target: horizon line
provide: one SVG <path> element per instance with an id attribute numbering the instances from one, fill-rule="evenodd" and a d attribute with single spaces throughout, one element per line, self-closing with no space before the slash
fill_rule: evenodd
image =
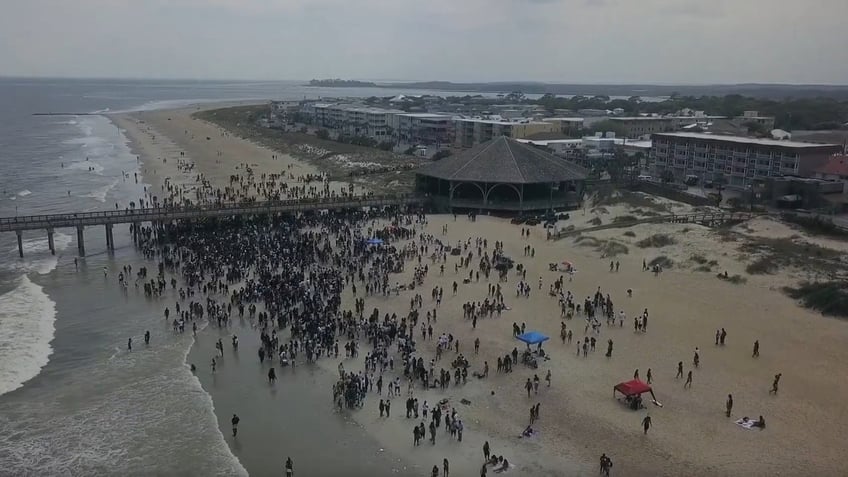
<path id="1" fill-rule="evenodd" d="M 402 83 L 444 83 L 456 85 L 474 84 L 479 85 L 493 85 L 506 84 L 560 86 L 617 86 L 684 87 L 737 86 L 774 86 L 813 87 L 835 87 L 848 88 L 848 83 L 801 83 L 779 82 L 714 82 L 704 83 L 620 82 L 566 82 L 531 80 L 495 80 L 473 81 L 403 79 L 362 79 L 346 78 L 278 79 L 215 78 L 162 77 L 104 76 L 62 76 L 46 75 L 42 76 L 22 75 L 0 75 L 0 80 L 71 80 L 75 81 L 86 80 L 115 81 L 162 81 L 185 82 L 230 82 L 253 83 L 269 83 L 300 82 L 307 83 L 312 80 L 333 80 L 371 82 L 378 86 Z"/>

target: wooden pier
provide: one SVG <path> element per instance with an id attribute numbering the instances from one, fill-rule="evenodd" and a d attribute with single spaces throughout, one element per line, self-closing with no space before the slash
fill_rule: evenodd
<path id="1" fill-rule="evenodd" d="M 85 256 L 84 233 L 85 226 L 105 226 L 107 250 L 114 250 L 113 225 L 118 224 L 131 224 L 134 237 L 140 229 L 140 224 L 147 222 L 158 224 L 181 220 L 193 220 L 205 218 L 226 217 L 245 215 L 264 215 L 280 213 L 293 213 L 316 210 L 338 210 L 351 208 L 420 205 L 424 202 L 424 198 L 413 196 L 364 196 L 360 197 L 344 197 L 328 199 L 314 199 L 260 202 L 240 204 L 205 205 L 188 207 L 148 208 L 93 212 L 6 217 L 0 218 L 0 232 L 16 232 L 19 254 L 23 258 L 22 232 L 30 230 L 46 230 L 48 238 L 48 245 L 51 253 L 55 254 L 53 235 L 56 228 L 76 228 L 79 256 Z"/>
<path id="2" fill-rule="evenodd" d="M 576 229 L 563 230 L 551 235 L 550 240 L 556 240 L 583 233 L 615 228 L 626 228 L 641 224 L 664 223 L 688 223 L 697 224 L 709 227 L 715 227 L 729 223 L 746 221 L 759 216 L 769 215 L 765 213 L 741 212 L 701 212 L 703 213 L 683 214 L 674 214 L 664 215 L 629 221 L 617 222 L 590 227 Z"/>

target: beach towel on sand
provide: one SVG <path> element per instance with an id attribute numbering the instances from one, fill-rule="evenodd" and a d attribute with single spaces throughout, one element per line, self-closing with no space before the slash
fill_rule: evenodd
<path id="1" fill-rule="evenodd" d="M 738 425 L 746 429 L 751 430 L 755 429 L 754 424 L 758 421 L 752 420 L 749 419 L 746 423 L 743 419 L 740 419 L 734 422 Z"/>

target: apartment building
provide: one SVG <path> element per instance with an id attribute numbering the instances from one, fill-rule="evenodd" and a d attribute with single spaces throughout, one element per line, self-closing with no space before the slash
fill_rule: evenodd
<path id="1" fill-rule="evenodd" d="M 584 124 L 584 118 L 572 117 L 551 117 L 541 119 L 541 121 L 556 124 L 558 127 L 558 132 L 569 137 L 581 137 Z"/>
<path id="2" fill-rule="evenodd" d="M 752 122 L 762 125 L 765 130 L 770 131 L 775 128 L 775 118 L 767 116 L 761 116 L 758 111 L 751 111 L 744 111 L 741 117 L 736 118 L 737 121 L 743 123 L 741 124 Z"/>
<path id="3" fill-rule="evenodd" d="M 454 119 L 455 129 L 455 144 L 459 147 L 471 147 L 498 137 L 504 136 L 516 139 L 525 138 L 534 134 L 546 132 L 558 132 L 558 126 L 553 123 L 537 121 L 529 121 L 517 122 L 480 119 Z"/>
<path id="4" fill-rule="evenodd" d="M 320 127 L 335 130 L 342 134 L 371 137 L 377 140 L 387 139 L 391 134 L 391 115 L 402 113 L 404 111 L 369 107 L 357 104 L 321 103 L 313 103 L 304 107 L 303 112 L 312 119 L 312 123 Z"/>
<path id="5" fill-rule="evenodd" d="M 724 136 L 701 133 L 676 132 L 653 134 L 649 165 L 655 177 L 661 177 L 665 171 L 670 171 L 676 179 L 682 181 L 687 175 L 693 175 L 709 180 L 723 177 L 730 187 L 744 188 L 767 178 L 789 175 L 812 176 L 814 171 L 842 149 L 841 145 L 783 141 L 736 136 Z"/>
<path id="6" fill-rule="evenodd" d="M 405 144 L 422 145 L 445 145 L 452 144 L 455 130 L 452 116 L 433 113 L 398 113 L 389 115 L 389 120 L 395 139 Z"/>

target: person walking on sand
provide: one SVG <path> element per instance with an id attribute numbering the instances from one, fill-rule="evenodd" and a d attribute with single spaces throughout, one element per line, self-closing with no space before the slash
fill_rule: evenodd
<path id="1" fill-rule="evenodd" d="M 443 461 L 443 477 L 449 477 L 449 462 L 447 458 L 444 458 Z"/>
<path id="2" fill-rule="evenodd" d="M 690 370 L 687 375 L 686 381 L 684 384 L 684 388 L 691 388 L 692 382 L 692 371 Z"/>
<path id="3" fill-rule="evenodd" d="M 779 382 L 782 376 L 782 373 L 777 373 L 774 377 L 772 388 L 769 392 L 769 394 L 775 394 L 775 396 L 778 392 L 778 388 Z"/>
<path id="4" fill-rule="evenodd" d="M 600 458 L 600 474 L 605 477 L 609 477 L 611 468 L 613 464 L 610 458 L 609 458 L 604 452 Z"/>
<path id="5" fill-rule="evenodd" d="M 532 389 L 533 389 L 533 385 L 530 378 L 528 378 L 525 384 L 525 390 L 526 388 L 528 398 L 530 397 Z"/>
<path id="6" fill-rule="evenodd" d="M 547 370 L 547 371 L 545 379 L 547 383 L 547 387 L 551 387 L 551 369 Z"/>
<path id="7" fill-rule="evenodd" d="M 759 357 L 759 341 L 757 340 L 756 339 L 753 345 L 753 350 L 752 357 Z"/>
<path id="8" fill-rule="evenodd" d="M 676 379 L 678 379 L 682 377 L 683 375 L 683 362 L 679 360 L 677 368 L 677 372 Z"/>
<path id="9" fill-rule="evenodd" d="M 490 447 L 488 441 L 485 441 L 482 448 L 485 460 L 488 461 L 490 456 Z"/>
<path id="10" fill-rule="evenodd" d="M 728 394 L 728 396 L 726 402 L 726 417 L 730 417 L 733 405 L 733 399 L 731 394 Z"/>
<path id="11" fill-rule="evenodd" d="M 231 418 L 232 430 L 232 434 L 234 438 L 237 436 L 238 429 L 238 425 L 240 421 L 240 418 L 234 412 L 232 419 Z"/>
<path id="12" fill-rule="evenodd" d="M 651 368 L 648 368 L 646 375 L 646 380 L 647 384 L 651 384 L 652 382 L 652 372 Z"/>
<path id="13" fill-rule="evenodd" d="M 650 415 L 646 415 L 646 417 L 642 420 L 642 424 L 644 431 L 644 435 L 646 435 L 648 431 L 652 424 L 652 421 Z"/>
<path id="14" fill-rule="evenodd" d="M 693 363 L 695 368 L 698 368 L 699 366 L 700 359 L 699 358 L 699 348 L 697 347 L 696 346 L 693 358 Z"/>

